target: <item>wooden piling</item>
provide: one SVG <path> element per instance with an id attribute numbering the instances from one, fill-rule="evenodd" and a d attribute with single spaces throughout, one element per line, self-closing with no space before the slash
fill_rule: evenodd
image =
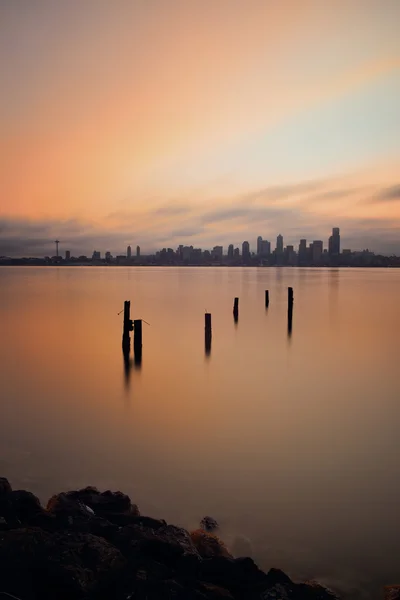
<path id="1" fill-rule="evenodd" d="M 234 302 L 233 313 L 235 322 L 237 322 L 239 313 L 239 298 L 237 297 L 235 297 Z"/>
<path id="2" fill-rule="evenodd" d="M 209 355 L 211 351 L 212 329 L 211 320 L 211 313 L 205 313 L 205 351 L 206 355 Z"/>
<path id="3" fill-rule="evenodd" d="M 135 355 L 137 355 L 141 354 L 142 350 L 142 320 L 134 320 L 133 324 L 134 338 L 134 351 Z"/>
<path id="4" fill-rule="evenodd" d="M 129 353 L 130 349 L 130 332 L 133 328 L 133 324 L 130 318 L 130 301 L 124 301 L 124 313 L 123 330 L 122 345 L 124 353 Z"/>
<path id="5" fill-rule="evenodd" d="M 269 290 L 265 290 L 265 307 L 268 308 L 269 306 Z"/>
<path id="6" fill-rule="evenodd" d="M 292 331 L 293 311 L 293 304 L 294 300 L 293 295 L 293 288 L 289 286 L 288 291 L 288 335 L 291 336 Z"/>

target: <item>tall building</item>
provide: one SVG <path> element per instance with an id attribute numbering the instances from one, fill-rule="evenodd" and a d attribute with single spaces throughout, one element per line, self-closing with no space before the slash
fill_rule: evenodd
<path id="1" fill-rule="evenodd" d="M 318 263 L 321 260 L 323 252 L 323 242 L 319 240 L 314 240 L 313 244 L 312 245 L 312 259 L 314 263 Z"/>
<path id="2" fill-rule="evenodd" d="M 131 247 L 130 244 L 127 248 L 127 258 L 130 259 L 132 255 Z"/>
<path id="3" fill-rule="evenodd" d="M 66 250 L 65 253 L 65 260 L 68 261 L 70 260 L 71 255 L 69 250 Z"/>
<path id="4" fill-rule="evenodd" d="M 329 254 L 332 255 L 339 255 L 340 253 L 340 229 L 336 227 L 332 229 L 332 235 L 329 239 Z"/>
<path id="5" fill-rule="evenodd" d="M 105 254 L 105 259 L 107 263 L 111 262 L 112 258 L 112 255 L 110 251 L 107 251 Z"/>
<path id="6" fill-rule="evenodd" d="M 300 242 L 299 246 L 298 253 L 299 264 L 303 264 L 307 262 L 307 240 L 305 239 L 301 239 Z"/>
<path id="7" fill-rule="evenodd" d="M 280 233 L 277 237 L 276 248 L 276 252 L 279 254 L 283 254 L 283 248 L 284 250 L 283 243 L 283 237 Z"/>
<path id="8" fill-rule="evenodd" d="M 139 257 L 140 257 L 141 253 L 141 250 L 139 245 L 137 245 L 136 250 L 136 256 Z"/>
<path id="9" fill-rule="evenodd" d="M 221 246 L 215 246 L 212 251 L 212 256 L 214 260 L 218 260 L 221 261 L 223 257 L 223 247 Z"/>
<path id="10" fill-rule="evenodd" d="M 271 254 L 271 243 L 267 240 L 262 240 L 259 254 L 262 256 L 267 256 Z"/>
<path id="11" fill-rule="evenodd" d="M 92 255 L 92 259 L 93 261 L 100 260 L 101 260 L 101 255 L 100 251 L 94 251 Z"/>
<path id="12" fill-rule="evenodd" d="M 244 261 L 250 257 L 250 246 L 248 241 L 244 241 L 242 244 L 242 257 Z"/>
<path id="13" fill-rule="evenodd" d="M 234 258 L 238 258 L 240 255 L 240 251 L 238 247 L 234 249 Z"/>
<path id="14" fill-rule="evenodd" d="M 233 244 L 230 244 L 228 247 L 228 259 L 233 259 L 234 253 L 234 248 Z"/>
<path id="15" fill-rule="evenodd" d="M 257 241 L 257 254 L 259 257 L 262 253 L 262 244 L 263 240 L 261 236 L 258 236 Z"/>

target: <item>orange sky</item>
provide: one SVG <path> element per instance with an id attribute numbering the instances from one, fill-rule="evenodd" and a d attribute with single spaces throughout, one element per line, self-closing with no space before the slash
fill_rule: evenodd
<path id="1" fill-rule="evenodd" d="M 311 236 L 326 239 L 332 226 L 340 225 L 345 243 L 400 253 L 400 46 L 397 28 L 400 21 L 400 4 L 395 0 L 338 0 L 333 4 L 310 0 L 220 0 L 216 3 L 197 0 L 115 0 L 71 0 L 66 4 L 43 0 L 20 0 L 0 3 L 0 67 L 2 86 L 0 121 L 1 184 L 0 195 L 0 254 L 47 254 L 46 240 L 58 237 L 88 255 L 95 249 L 121 251 L 128 242 L 141 245 L 145 251 L 180 243 L 207 246 L 253 240 L 258 234 L 273 240 L 280 231 L 288 243 L 296 243 L 299 237 Z"/>

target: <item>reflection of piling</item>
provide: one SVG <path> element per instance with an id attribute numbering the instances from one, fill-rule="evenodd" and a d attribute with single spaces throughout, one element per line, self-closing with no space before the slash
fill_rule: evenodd
<path id="1" fill-rule="evenodd" d="M 233 314 L 235 322 L 239 321 L 238 320 L 239 312 L 239 298 L 237 297 L 235 297 L 234 301 Z"/>
<path id="2" fill-rule="evenodd" d="M 211 351 L 212 328 L 211 323 L 211 313 L 205 313 L 205 351 L 207 355 L 209 355 Z"/>
<path id="3" fill-rule="evenodd" d="M 133 324 L 130 318 L 130 301 L 124 301 L 124 312 L 123 331 L 122 344 L 123 352 L 129 354 L 130 350 L 130 332 L 133 328 Z"/>
<path id="4" fill-rule="evenodd" d="M 265 290 L 265 307 L 268 308 L 269 306 L 269 290 Z"/>
<path id="5" fill-rule="evenodd" d="M 289 336 L 291 335 L 292 331 L 293 309 L 293 304 L 294 300 L 293 293 L 293 288 L 289 286 L 288 291 L 288 332 Z"/>
<path id="6" fill-rule="evenodd" d="M 141 361 L 142 351 L 142 320 L 134 320 L 133 324 L 134 338 L 134 346 L 135 364 Z"/>

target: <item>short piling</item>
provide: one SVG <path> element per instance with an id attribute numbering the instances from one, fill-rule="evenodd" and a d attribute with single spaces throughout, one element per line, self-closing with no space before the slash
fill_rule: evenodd
<path id="1" fill-rule="evenodd" d="M 211 313 L 205 313 L 205 351 L 206 355 L 209 355 L 211 351 L 212 329 L 212 326 Z"/>
<path id="2" fill-rule="evenodd" d="M 265 290 L 265 307 L 268 308 L 269 306 L 269 290 Z"/>
<path id="3" fill-rule="evenodd" d="M 134 338 L 134 352 L 136 360 L 141 358 L 142 350 L 142 320 L 134 320 L 133 324 Z"/>
<path id="4" fill-rule="evenodd" d="M 294 300 L 293 295 L 293 288 L 289 286 L 288 291 L 288 335 L 291 336 L 292 332 L 293 311 L 293 304 Z"/>
<path id="5" fill-rule="evenodd" d="M 233 310 L 233 314 L 235 322 L 239 321 L 238 320 L 239 312 L 239 298 L 235 296 Z"/>

